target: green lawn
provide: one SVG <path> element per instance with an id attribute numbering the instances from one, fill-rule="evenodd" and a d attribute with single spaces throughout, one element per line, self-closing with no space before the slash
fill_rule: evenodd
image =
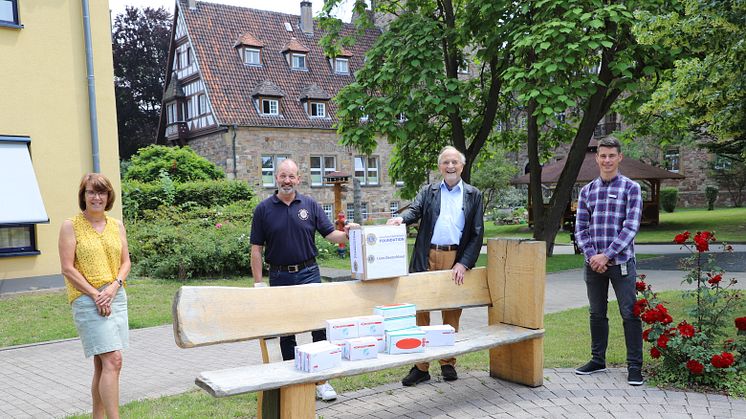
<path id="1" fill-rule="evenodd" d="M 717 208 L 711 212 L 704 209 L 679 209 L 672 213 L 660 213 L 660 224 L 656 226 L 642 226 L 636 238 L 636 243 L 671 243 L 675 235 L 686 230 L 693 232 L 707 230 L 716 232 L 717 240 L 729 242 L 746 242 L 746 208 Z M 526 224 L 520 225 L 508 225 L 498 226 L 491 222 L 485 222 L 485 238 L 497 237 L 532 238 L 532 233 Z M 556 244 L 570 244 L 569 233 L 561 230 L 557 235 Z"/>
<path id="2" fill-rule="evenodd" d="M 239 396 L 217 399 L 200 390 L 177 395 L 132 402 L 122 406 L 122 417 L 179 418 L 202 417 L 253 417 L 256 413 L 256 393 Z M 587 362 L 590 356 L 590 338 L 588 330 L 588 315 L 587 308 L 577 308 L 545 316 L 545 327 L 546 331 L 544 345 L 545 368 L 572 368 Z M 341 393 L 399 381 L 408 372 L 408 366 L 361 375 L 331 380 L 332 385 Z M 609 318 L 610 330 L 607 360 L 609 366 L 625 366 L 626 353 L 621 319 L 616 302 L 609 302 Z M 660 298 L 665 301 L 670 313 L 677 322 L 685 318 L 685 304 L 677 290 L 659 293 Z M 458 361 L 459 369 L 468 370 L 486 370 L 488 363 L 488 350 L 460 356 Z M 649 345 L 645 344 L 644 356 L 645 363 L 649 363 Z M 81 419 L 87 416 L 74 416 Z"/>

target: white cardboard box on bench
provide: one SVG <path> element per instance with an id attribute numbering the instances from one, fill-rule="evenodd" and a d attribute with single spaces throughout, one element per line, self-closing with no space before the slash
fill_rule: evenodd
<path id="1" fill-rule="evenodd" d="M 296 346 L 296 367 L 303 371 L 310 372 L 314 372 L 332 368 L 340 365 L 342 356 L 342 348 L 327 341 L 321 341 L 309 344 Z"/>
<path id="2" fill-rule="evenodd" d="M 367 336 L 365 337 L 359 337 L 345 340 L 345 344 L 343 352 L 343 357 L 348 360 L 352 361 L 366 359 L 377 358 L 378 348 L 377 337 L 373 336 Z"/>
<path id="3" fill-rule="evenodd" d="M 408 316 L 416 314 L 416 308 L 414 304 L 404 303 L 399 304 L 381 305 L 374 307 L 374 315 L 379 315 L 385 318 Z"/>
<path id="4" fill-rule="evenodd" d="M 416 316 L 412 315 L 408 315 L 406 316 L 385 318 L 383 322 L 383 327 L 385 332 L 411 328 L 416 326 Z"/>
<path id="5" fill-rule="evenodd" d="M 366 226 L 354 227 L 349 230 L 349 240 L 351 268 L 352 277 L 356 279 L 369 280 L 402 276 L 408 274 L 406 234 L 406 225 L 395 226 L 380 225 L 378 226 Z"/>
<path id="6" fill-rule="evenodd" d="M 445 324 L 447 325 L 440 325 L 420 326 L 420 329 L 425 332 L 425 347 L 451 346 L 455 345 L 455 330 L 452 326 Z"/>
<path id="7" fill-rule="evenodd" d="M 342 318 L 326 320 L 326 329 L 327 339 L 331 341 L 342 340 L 359 336 L 358 329 L 359 319 L 356 317 L 350 317 L 348 318 Z"/>
<path id="8" fill-rule="evenodd" d="M 371 315 L 369 316 L 362 316 L 358 318 L 359 322 L 358 327 L 358 337 L 373 336 L 384 336 L 384 327 L 383 323 L 384 319 L 381 315 Z"/>
<path id="9" fill-rule="evenodd" d="M 386 332 L 385 339 L 385 352 L 389 354 L 398 354 L 422 352 L 424 351 L 425 343 L 425 332 L 418 327 L 414 327 L 412 328 Z"/>

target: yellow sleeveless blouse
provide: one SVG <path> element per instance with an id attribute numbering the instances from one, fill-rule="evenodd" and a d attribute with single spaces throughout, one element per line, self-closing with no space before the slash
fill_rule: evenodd
<path id="1" fill-rule="evenodd" d="M 106 225 L 102 233 L 98 233 L 81 212 L 72 219 L 76 242 L 74 266 L 94 288 L 99 288 L 114 281 L 121 265 L 121 257 L 122 245 L 117 220 L 106 215 Z M 73 286 L 69 280 L 65 277 L 68 299 L 70 303 L 83 294 Z"/>

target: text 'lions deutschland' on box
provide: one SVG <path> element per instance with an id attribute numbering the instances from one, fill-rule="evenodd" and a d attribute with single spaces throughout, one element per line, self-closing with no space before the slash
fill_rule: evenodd
<path id="1" fill-rule="evenodd" d="M 406 225 L 395 226 L 382 225 L 380 226 L 368 226 L 352 227 L 349 231 L 350 243 L 351 276 L 356 279 L 368 280 L 403 276 L 408 274 L 406 234 Z"/>

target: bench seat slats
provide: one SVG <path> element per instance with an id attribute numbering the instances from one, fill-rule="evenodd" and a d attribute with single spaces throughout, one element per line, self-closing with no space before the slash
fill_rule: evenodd
<path id="1" fill-rule="evenodd" d="M 428 348 L 422 353 L 390 355 L 379 353 L 377 359 L 350 361 L 343 360 L 341 366 L 313 373 L 296 370 L 292 361 L 246 366 L 200 373 L 195 381 L 197 385 L 216 397 L 223 397 L 252 392 L 275 389 L 290 385 L 321 381 L 339 377 L 356 375 L 385 369 L 456 356 L 466 353 L 483 350 L 502 345 L 519 342 L 544 336 L 544 329 L 531 329 L 504 324 L 497 324 L 457 333 L 455 346 L 437 347 Z"/>

